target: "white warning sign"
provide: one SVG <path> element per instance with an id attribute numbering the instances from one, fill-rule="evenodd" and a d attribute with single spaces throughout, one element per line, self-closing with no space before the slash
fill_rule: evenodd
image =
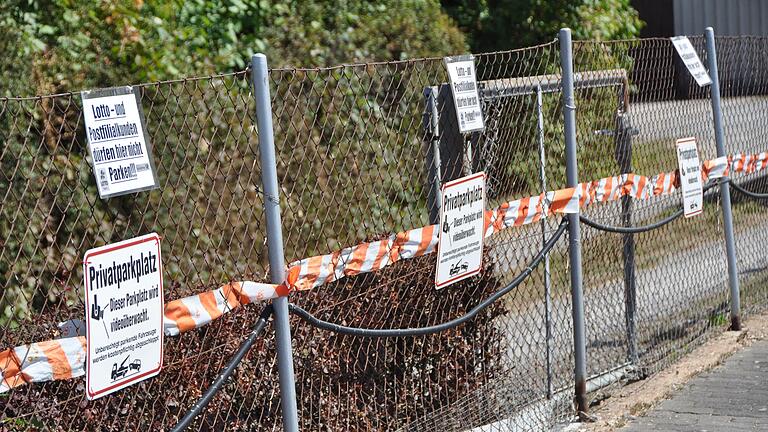
<path id="1" fill-rule="evenodd" d="M 451 284 L 479 273 L 482 267 L 482 260 L 484 233 L 485 185 L 485 174 L 481 172 L 443 184 L 440 217 L 440 225 L 435 283 L 437 290 Z"/>
<path id="2" fill-rule="evenodd" d="M 703 87 L 712 83 L 710 76 L 702 63 L 695 49 L 688 38 L 684 36 L 679 36 L 670 38 L 677 52 L 680 56 L 683 62 L 699 86 Z"/>
<path id="3" fill-rule="evenodd" d="M 701 166 L 699 160 L 697 145 L 695 139 L 691 137 L 676 140 L 676 146 L 679 166 L 680 180 L 683 198 L 684 214 L 686 218 L 694 216 L 702 213 L 703 205 L 703 187 L 701 175 Z"/>
<path id="4" fill-rule="evenodd" d="M 466 133 L 484 130 L 484 122 L 476 80 L 474 57 L 470 55 L 465 56 L 447 57 L 444 59 L 448 72 L 451 90 L 453 96 L 457 119 L 460 133 Z"/>
<path id="5" fill-rule="evenodd" d="M 86 395 L 91 401 L 158 374 L 161 370 L 163 358 L 163 317 L 164 305 L 160 237 L 155 233 L 89 250 L 84 257 L 84 275 L 86 318 L 87 355 L 86 372 Z"/>
<path id="6" fill-rule="evenodd" d="M 138 94 L 131 86 L 104 89 L 81 92 L 85 130 L 93 165 L 98 190 L 101 198 L 105 198 L 158 187 L 158 182 Z"/>

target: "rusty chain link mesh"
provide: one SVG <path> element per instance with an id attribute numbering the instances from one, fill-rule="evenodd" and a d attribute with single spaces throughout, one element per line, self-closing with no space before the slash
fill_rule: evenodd
<path id="1" fill-rule="evenodd" d="M 277 69 L 271 71 L 279 175 L 284 197 L 283 215 L 287 261 L 320 254 L 430 224 L 434 179 L 430 168 L 433 140 L 440 142 L 443 182 L 484 169 L 489 176 L 489 209 L 516 198 L 540 194 L 537 95 L 529 89 L 559 69 L 556 43 L 526 49 L 475 56 L 488 130 L 471 138 L 471 161 L 465 159 L 467 143 L 457 134 L 443 58 L 319 69 Z M 376 430 L 463 430 L 506 419 L 547 395 L 546 344 L 543 273 L 541 265 L 525 283 L 464 327 L 427 337 L 376 339 L 335 335 L 293 320 L 297 390 L 302 427 L 307 430 L 371 429 Z M 434 290 L 434 254 L 394 264 L 382 271 L 346 278 L 313 291 L 295 295 L 293 301 L 320 318 L 350 326 L 369 328 L 408 328 L 438 324 L 460 316 L 519 274 L 542 245 L 542 226 L 537 224 L 495 236 L 486 244 L 483 275 L 439 291 Z M 553 293 L 557 298 L 552 315 L 552 353 L 552 388 L 569 386 L 571 337 L 564 240 L 553 253 Z M 564 151 L 555 120 L 546 131 L 548 188 L 563 187 Z M 554 421 L 553 410 L 565 414 L 567 402 L 533 409 L 520 424 L 533 427 Z M 544 109 L 548 119 L 559 119 L 560 98 L 548 94 Z M 436 86 L 435 101 L 439 131 L 434 130 L 425 89 Z M 556 228 L 557 220 L 548 220 L 544 228 L 547 237 Z M 521 82 L 503 82 L 524 76 Z"/>
<path id="2" fill-rule="evenodd" d="M 84 318 L 84 302 L 81 289 L 82 258 L 87 249 L 154 231 L 161 234 L 166 301 L 213 289 L 231 280 L 262 280 L 266 263 L 257 137 L 251 131 L 254 106 L 247 72 L 142 85 L 140 93 L 161 186 L 158 190 L 101 200 L 98 196 L 89 160 L 83 128 L 79 93 L 31 98 L 0 99 L 0 243 L 0 340 L 2 349 L 59 337 L 58 322 Z M 166 336 L 164 370 L 159 376 L 113 395 L 89 403 L 84 398 L 84 379 L 25 385 L 0 396 L 0 428 L 75 430 L 94 429 L 131 431 L 169 429 L 199 396 L 238 347 L 259 315 L 257 308 L 245 308 L 202 329 L 171 338 Z M 212 430 L 239 424 L 262 425 L 275 421 L 278 406 L 277 389 L 259 384 L 276 379 L 273 340 L 267 337 L 260 350 L 253 350 L 237 376 L 237 382 L 212 403 L 212 409 L 200 423 Z"/>
<path id="3" fill-rule="evenodd" d="M 162 235 L 167 301 L 208 290 L 234 280 L 265 281 L 266 257 L 258 149 L 248 71 L 232 74 L 143 85 L 140 91 L 162 189 L 99 200 L 87 156 L 78 94 L 0 100 L 0 242 L 0 333 L 1 349 L 57 337 L 57 322 L 83 316 L 81 257 L 88 248 L 153 231 Z M 474 56 L 487 130 L 465 139 L 459 136 L 443 58 L 307 69 L 279 68 L 270 71 L 286 263 L 436 223 L 436 146 L 440 151 L 440 179 L 444 182 L 480 170 L 487 172 L 488 207 L 566 186 L 559 46 L 554 42 L 530 48 Z M 467 324 L 432 336 L 372 339 L 325 332 L 295 318 L 291 321 L 300 425 L 303 430 L 541 430 L 572 417 L 573 344 L 567 240 L 564 236 L 526 281 Z M 627 377 L 656 372 L 727 324 L 729 307 L 719 188 L 705 194 L 705 212 L 692 220 L 679 219 L 652 231 L 627 236 L 582 227 L 587 361 L 591 391 Z M 692 82 L 667 38 L 612 42 L 576 42 L 574 48 L 580 182 L 631 172 L 648 176 L 677 169 L 674 139 L 696 136 L 702 161 L 716 157 L 709 92 Z M 166 366 L 160 376 L 94 402 L 85 402 L 82 379 L 26 385 L 0 396 L 0 426 L 21 430 L 117 430 L 168 429 L 193 404 L 237 348 L 257 318 L 261 308 L 252 304 L 197 330 L 165 339 Z M 434 289 L 435 254 L 398 262 L 382 270 L 346 278 L 291 297 L 291 301 L 320 318 L 343 325 L 374 329 L 424 327 L 457 318 L 520 274 L 556 228 L 560 217 L 500 232 L 486 241 L 483 274 L 438 291 Z M 281 429 L 273 333 L 269 332 L 251 351 L 231 381 L 193 425 L 192 430 Z M 759 38 L 718 38 L 728 152 L 763 152 L 766 73 L 756 66 L 767 41 Z M 766 257 L 761 254 L 764 203 L 732 193 L 744 306 L 755 311 L 766 306 Z M 590 206 L 583 215 L 605 225 L 640 226 L 659 221 L 681 207 L 680 192 L 647 200 L 626 199 Z M 755 192 L 768 192 L 762 172 L 738 178 L 738 183 Z M 691 40 L 706 64 L 701 37 Z"/>

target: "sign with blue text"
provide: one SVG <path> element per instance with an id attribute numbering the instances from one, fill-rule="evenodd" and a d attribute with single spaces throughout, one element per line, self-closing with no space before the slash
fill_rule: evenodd
<path id="1" fill-rule="evenodd" d="M 96 399 L 156 375 L 161 371 L 163 357 L 163 322 L 164 302 L 160 237 L 155 233 L 92 249 L 86 252 L 83 263 L 85 292 L 87 353 L 86 370 L 86 395 L 89 400 Z"/>
<path id="2" fill-rule="evenodd" d="M 484 235 L 485 179 L 485 174 L 481 172 L 443 184 L 442 190 L 437 261 L 435 279 L 435 286 L 439 289 L 479 273 L 482 267 L 482 259 Z"/>
<path id="3" fill-rule="evenodd" d="M 130 86 L 86 91 L 81 92 L 84 123 L 95 177 L 100 197 L 104 198 L 157 188 L 159 184 L 156 174 L 143 114 L 137 90 Z"/>

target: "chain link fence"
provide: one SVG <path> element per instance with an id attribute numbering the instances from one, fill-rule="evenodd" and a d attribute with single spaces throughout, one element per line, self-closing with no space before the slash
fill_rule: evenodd
<path id="1" fill-rule="evenodd" d="M 138 86 L 162 188 L 101 201 L 93 181 L 78 94 L 0 99 L 0 315 L 0 350 L 61 337 L 57 323 L 83 317 L 82 257 L 89 248 L 154 231 L 162 236 L 167 301 L 243 280 L 267 282 L 267 256 L 256 123 L 249 71 Z M 291 302 L 319 319 L 345 326 L 376 330 L 422 328 L 462 317 L 500 289 L 512 289 L 463 325 L 430 335 L 372 338 L 327 331 L 292 315 L 291 324 L 299 423 L 302 430 L 542 430 L 573 418 L 574 346 L 567 235 L 559 236 L 560 214 L 498 232 L 486 239 L 482 274 L 438 291 L 434 289 L 435 253 L 399 261 L 378 271 L 349 276 L 290 296 Z M 437 223 L 437 185 L 479 170 L 487 173 L 487 209 L 566 187 L 563 104 L 558 41 L 526 49 L 474 55 L 486 130 L 467 137 L 459 135 L 443 58 L 436 58 L 307 69 L 279 68 L 269 70 L 286 264 Z M 729 303 L 719 187 L 706 191 L 704 213 L 691 220 L 680 218 L 662 224 L 680 209 L 681 192 L 646 199 L 624 198 L 587 206 L 581 216 L 600 225 L 622 227 L 661 226 L 637 233 L 608 232 L 583 224 L 582 236 L 588 388 L 594 398 L 621 382 L 660 370 L 728 324 Z M 578 41 L 574 46 L 579 181 L 587 182 L 630 172 L 649 177 L 677 169 L 675 139 L 695 135 L 702 161 L 716 158 L 709 88 L 699 88 L 682 67 L 669 39 L 641 39 L 611 42 Z M 85 401 L 82 378 L 27 384 L 0 394 L 0 430 L 166 430 L 174 426 L 216 377 L 257 323 L 262 307 L 251 304 L 196 330 L 166 338 L 164 370 L 157 377 L 96 401 Z M 282 428 L 274 331 L 269 327 L 189 430 L 278 430 Z M 758 59 L 768 40 L 760 38 L 718 38 L 728 154 L 767 152 L 763 129 L 768 78 Z M 760 253 L 766 230 L 764 171 L 732 176 L 751 196 L 734 192 L 735 237 L 746 313 L 765 309 L 768 257 Z M 549 238 L 555 243 L 539 264 L 526 270 Z M 693 46 L 703 55 L 704 39 L 692 37 Z M 525 271 L 531 272 L 520 284 L 510 286 Z"/>
<path id="2" fill-rule="evenodd" d="M 583 233 L 584 250 L 585 310 L 587 326 L 588 375 L 594 376 L 613 371 L 602 383 L 619 383 L 618 377 L 631 378 L 641 377 L 664 368 L 709 335 L 711 329 L 727 322 L 728 289 L 719 193 L 716 187 L 706 192 L 704 213 L 691 220 L 680 218 L 655 229 L 633 234 L 604 232 L 588 226 Z M 646 39 L 603 43 L 575 42 L 576 71 L 617 67 L 627 71 L 627 88 L 602 93 L 577 91 L 577 104 L 582 122 L 593 122 L 588 126 L 579 126 L 579 159 L 583 168 L 595 170 L 585 178 L 601 178 L 621 173 L 635 173 L 647 176 L 674 171 L 677 167 L 675 139 L 691 136 L 696 137 L 701 161 L 716 158 L 709 88 L 701 88 L 687 75 L 669 39 Z M 681 209 L 681 194 L 677 193 L 640 201 L 630 197 L 586 209 L 582 215 L 603 224 L 628 227 L 654 225 Z M 692 36 L 691 43 L 704 55 L 704 38 Z M 595 106 L 594 110 L 584 110 L 585 106 Z M 585 177 L 585 171 L 580 169 L 580 178 Z"/>
<path id="3" fill-rule="evenodd" d="M 766 39 L 758 37 L 718 38 L 718 51 L 721 81 L 727 84 L 722 86 L 724 126 L 728 153 L 757 154 L 765 152 L 761 143 L 768 139 L 766 131 L 760 127 L 768 117 L 768 72 L 757 66 L 766 46 Z M 764 311 L 768 303 L 768 293 L 765 289 L 768 265 L 763 254 L 757 253 L 766 240 L 765 226 L 768 222 L 765 212 L 768 201 L 768 183 L 764 174 L 758 171 L 746 174 L 732 181 L 733 189 L 734 228 L 737 236 L 737 253 L 739 274 L 742 279 L 742 294 L 745 314 Z M 752 195 L 740 192 L 738 186 Z"/>
<path id="4" fill-rule="evenodd" d="M 165 299 L 172 300 L 214 288 L 232 280 L 263 280 L 266 263 L 258 155 L 258 138 L 252 131 L 253 103 L 248 72 L 140 85 L 141 102 L 146 116 L 161 188 L 152 192 L 126 195 L 106 200 L 99 199 L 90 164 L 78 93 L 0 100 L 0 191 L 3 197 L 0 207 L 0 349 L 61 337 L 58 322 L 84 318 L 82 259 L 87 249 L 154 231 L 162 235 Z M 243 340 L 261 311 L 248 307 L 200 330 L 165 340 L 164 370 L 159 376 L 112 396 L 94 401 L 85 401 L 83 378 L 22 386 L 0 395 L 0 429 L 39 430 L 157 430 L 171 426 L 200 395 Z M 274 423 L 279 404 L 276 388 L 256 384 L 276 380 L 273 338 L 267 337 L 259 350 L 252 350 L 239 375 L 237 385 L 232 385 L 211 405 L 212 411 L 199 422 L 212 430 L 233 425 L 258 425 Z M 265 394 L 256 407 L 254 394 Z M 4 361 L 0 368 L 7 370 L 9 364 Z"/>

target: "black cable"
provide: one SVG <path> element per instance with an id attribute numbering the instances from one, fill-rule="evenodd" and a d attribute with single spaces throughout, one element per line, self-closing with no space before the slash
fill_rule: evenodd
<path id="1" fill-rule="evenodd" d="M 703 193 L 708 191 L 713 188 L 722 184 L 723 183 L 730 183 L 730 179 L 726 177 L 719 178 L 719 181 L 715 179 L 714 179 L 703 186 L 702 191 Z"/>
<path id="2" fill-rule="evenodd" d="M 581 222 L 595 229 L 608 232 L 627 234 L 634 234 L 654 230 L 669 223 L 683 215 L 684 209 L 680 209 L 670 216 L 652 224 L 638 227 L 624 227 L 601 224 L 588 218 L 582 214 L 578 215 Z"/>
<path id="3" fill-rule="evenodd" d="M 681 208 L 671 215 L 659 221 L 647 225 L 636 227 L 625 227 L 610 225 L 605 225 L 588 218 L 582 214 L 578 215 L 581 222 L 595 229 L 608 232 L 627 234 L 635 234 L 650 231 L 661 227 L 675 220 L 684 214 L 684 209 Z M 706 192 L 714 187 L 720 184 L 716 181 L 712 181 L 703 187 L 702 192 Z M 725 178 L 722 182 L 729 182 Z"/>
<path id="4" fill-rule="evenodd" d="M 764 199 L 768 199 L 768 193 L 758 193 L 749 191 L 745 189 L 739 185 L 734 182 L 729 183 L 733 189 L 746 196 L 750 198 L 760 200 Z"/>
<path id="5" fill-rule="evenodd" d="M 314 316 L 309 312 L 294 304 L 289 303 L 289 310 L 311 325 L 321 329 L 343 334 L 364 337 L 384 338 L 393 337 L 403 337 L 427 335 L 447 330 L 462 324 L 476 316 L 481 311 L 518 286 L 527 278 L 555 245 L 567 228 L 567 219 L 564 218 L 555 232 L 521 274 L 517 276 L 506 286 L 481 302 L 464 315 L 444 323 L 427 327 L 398 329 L 374 329 L 350 327 L 337 324 L 322 320 Z"/>
<path id="6" fill-rule="evenodd" d="M 268 305 L 262 312 L 252 331 L 226 366 L 202 396 L 190 409 L 179 422 L 170 432 L 181 432 L 185 430 L 194 419 L 204 409 L 233 373 L 241 361 L 261 334 L 265 328 L 269 318 L 272 313 L 272 306 Z"/>

